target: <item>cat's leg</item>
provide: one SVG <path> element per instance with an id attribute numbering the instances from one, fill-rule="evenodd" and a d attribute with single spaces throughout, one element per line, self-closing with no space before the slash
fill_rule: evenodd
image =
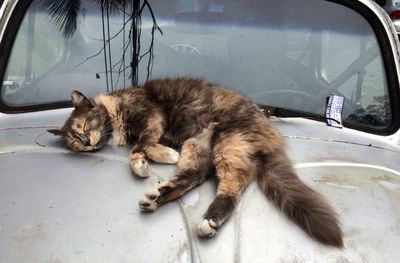
<path id="1" fill-rule="evenodd" d="M 149 175 L 150 168 L 147 160 L 148 158 L 156 162 L 161 163 L 174 164 L 178 162 L 179 158 L 179 153 L 174 150 L 174 149 L 164 146 L 160 144 L 154 144 L 156 145 L 140 147 L 138 146 L 134 147 L 131 152 L 129 157 L 130 163 L 132 169 L 135 174 L 141 177 L 148 177 Z"/>
<path id="2" fill-rule="evenodd" d="M 230 217 L 240 199 L 243 192 L 256 174 L 257 168 L 256 164 L 252 162 L 249 157 L 251 152 L 251 145 L 250 145 L 243 141 L 235 141 L 232 137 L 217 145 L 214 148 L 214 160 L 217 178 L 219 182 L 218 185 L 216 197 L 209 207 L 205 214 L 203 215 L 203 219 L 198 226 L 197 231 L 197 235 L 205 237 L 212 237 L 217 233 L 217 229 Z"/>
<path id="3" fill-rule="evenodd" d="M 132 169 L 135 174 L 141 177 L 148 177 L 150 173 L 150 168 L 147 160 L 146 155 L 136 144 L 131 151 L 130 156 L 129 154 L 130 164 Z"/>
<path id="4" fill-rule="evenodd" d="M 206 178 L 209 171 L 205 171 L 203 166 L 201 170 L 195 171 L 192 169 L 188 169 L 179 171 L 173 178 L 160 184 L 156 187 L 150 190 L 140 199 L 139 204 L 141 211 L 146 212 L 150 212 L 155 211 L 158 207 L 167 202 L 178 198 L 193 188 L 202 183 L 203 183 Z"/>
<path id="5" fill-rule="evenodd" d="M 139 134 L 138 141 L 143 151 L 148 158 L 158 163 L 177 164 L 179 157 L 179 153 L 175 150 L 169 147 L 163 145 L 159 143 L 160 139 L 164 133 L 165 123 L 165 119 L 161 113 L 155 112 L 153 116 L 148 119 L 147 127 Z"/>
<path id="6" fill-rule="evenodd" d="M 204 182 L 204 181 L 209 175 L 214 173 L 214 169 L 209 143 L 209 132 L 206 128 L 203 133 L 196 137 L 188 140 L 183 144 L 182 149 L 181 156 L 178 162 L 178 169 L 176 175 L 169 180 L 148 191 L 141 199 L 139 203 L 140 209 L 147 212 L 156 210 L 157 207 L 171 200 L 178 198 L 191 189 Z"/>
<path id="7" fill-rule="evenodd" d="M 160 144 L 154 144 L 156 145 L 142 147 L 136 146 L 133 148 L 129 156 L 131 168 L 135 174 L 141 177 L 148 177 L 150 169 L 148 162 L 148 158 L 156 162 L 161 163 L 174 164 L 178 162 L 179 158 L 179 153 L 174 150 L 174 149 L 164 146 Z"/>
<path id="8" fill-rule="evenodd" d="M 172 164 L 176 164 L 178 162 L 179 158 L 179 153 L 175 150 L 171 148 L 157 143 L 157 144 L 145 146 L 144 145 L 143 149 L 147 157 L 155 162 L 160 163 Z"/>
<path id="9" fill-rule="evenodd" d="M 164 119 L 162 113 L 156 112 L 148 119 L 147 125 L 143 131 L 139 134 L 137 144 L 133 148 L 129 156 L 130 160 L 131 167 L 134 173 L 142 177 L 148 177 L 150 170 L 147 159 L 150 159 L 154 161 L 159 163 L 163 163 L 174 164 L 178 162 L 179 157 L 179 153 L 173 149 L 162 145 L 158 143 L 164 132 Z"/>

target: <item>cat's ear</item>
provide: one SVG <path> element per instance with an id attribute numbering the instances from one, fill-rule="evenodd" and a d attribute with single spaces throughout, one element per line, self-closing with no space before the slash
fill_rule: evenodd
<path id="1" fill-rule="evenodd" d="M 87 99 L 87 97 L 80 92 L 76 90 L 75 90 L 71 92 L 71 96 L 72 102 L 74 106 L 76 109 L 80 109 L 86 107 L 92 107 L 92 105 L 89 99 Z"/>
<path id="2" fill-rule="evenodd" d="M 50 133 L 51 133 L 57 136 L 66 136 L 66 132 L 61 128 L 57 128 L 55 129 L 50 129 L 46 131 Z"/>

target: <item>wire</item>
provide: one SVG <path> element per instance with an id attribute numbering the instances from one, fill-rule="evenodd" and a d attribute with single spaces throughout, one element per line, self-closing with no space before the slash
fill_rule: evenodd
<path id="1" fill-rule="evenodd" d="M 103 41 L 103 46 L 104 60 L 105 66 L 106 78 L 107 92 L 109 92 L 109 88 L 108 73 L 107 62 L 106 39 L 105 29 L 104 16 L 104 8 L 105 2 L 103 2 L 101 6 L 102 16 L 102 23 Z"/>
<path id="2" fill-rule="evenodd" d="M 111 50 L 110 31 L 109 15 L 110 9 L 110 5 L 108 0 L 106 0 L 107 6 L 106 14 L 107 20 L 107 24 L 108 42 L 108 52 L 110 73 L 110 77 L 111 91 L 113 91 L 114 90 L 113 81 L 112 67 Z"/>

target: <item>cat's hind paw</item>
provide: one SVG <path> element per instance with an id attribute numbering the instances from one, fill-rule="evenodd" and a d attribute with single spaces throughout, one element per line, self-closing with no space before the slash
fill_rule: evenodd
<path id="1" fill-rule="evenodd" d="M 135 174 L 141 177 L 148 177 L 150 173 L 150 168 L 148 163 L 145 157 L 144 153 L 134 153 L 136 154 L 131 154 L 130 159 L 130 164 L 132 169 Z"/>
<path id="2" fill-rule="evenodd" d="M 200 223 L 197 228 L 197 232 L 198 236 L 203 237 L 213 237 L 217 232 L 216 228 L 218 227 L 216 223 L 211 219 L 203 219 Z"/>
<path id="3" fill-rule="evenodd" d="M 157 188 L 154 188 L 149 191 L 140 199 L 139 204 L 140 210 L 143 212 L 152 212 L 156 210 L 158 206 L 156 201 L 160 198 L 160 193 Z"/>

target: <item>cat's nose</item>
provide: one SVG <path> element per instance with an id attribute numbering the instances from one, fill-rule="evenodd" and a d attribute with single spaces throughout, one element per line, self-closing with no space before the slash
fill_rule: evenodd
<path id="1" fill-rule="evenodd" d="M 82 134 L 80 135 L 82 143 L 84 146 L 88 146 L 92 145 L 90 143 L 90 139 L 89 135 L 85 134 Z"/>

